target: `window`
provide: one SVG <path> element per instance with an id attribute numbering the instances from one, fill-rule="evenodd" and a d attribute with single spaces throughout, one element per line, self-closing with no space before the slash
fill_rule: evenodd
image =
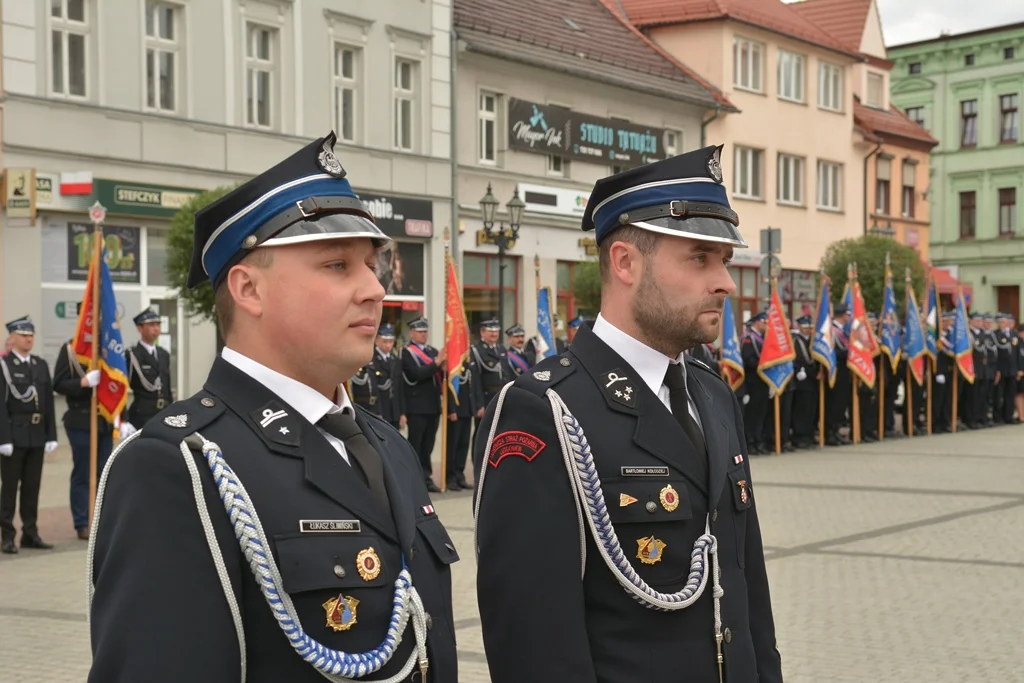
<path id="1" fill-rule="evenodd" d="M 518 320 L 519 257 L 507 254 L 504 259 L 504 270 L 501 276 L 501 285 L 499 289 L 499 258 L 495 255 L 466 253 L 463 257 L 463 300 L 470 330 L 478 330 L 481 322 L 493 318 L 497 318 L 499 290 L 504 300 L 504 312 L 505 320 L 501 322 L 503 330 Z"/>
<path id="2" fill-rule="evenodd" d="M 87 97 L 86 69 L 88 26 L 86 20 L 86 0 L 50 0 L 51 12 L 51 58 L 52 62 L 51 75 L 51 87 L 53 94 L 74 97 Z"/>
<path id="3" fill-rule="evenodd" d="M 960 239 L 974 238 L 976 233 L 976 193 L 973 191 L 959 192 L 960 224 Z"/>
<path id="4" fill-rule="evenodd" d="M 146 106 L 151 109 L 172 112 L 177 109 L 177 99 L 176 95 L 179 45 L 178 38 L 178 7 L 164 3 L 148 0 L 145 9 L 146 39 Z"/>
<path id="5" fill-rule="evenodd" d="M 273 113 L 272 109 L 274 57 L 274 45 L 277 32 L 270 28 L 255 24 L 249 24 L 247 28 L 246 63 L 246 121 L 248 125 L 262 127 L 271 127 Z"/>
<path id="6" fill-rule="evenodd" d="M 479 162 L 486 164 L 495 164 L 497 159 L 497 133 L 498 95 L 481 91 L 479 99 Z"/>
<path id="7" fill-rule="evenodd" d="M 925 121 L 924 106 L 917 106 L 915 107 L 910 107 L 906 108 L 905 112 L 908 118 L 912 121 L 925 128 Z"/>
<path id="8" fill-rule="evenodd" d="M 779 153 L 777 170 L 778 180 L 777 201 L 782 204 L 803 205 L 804 159 L 799 157 Z"/>
<path id="9" fill-rule="evenodd" d="M 664 149 L 666 158 L 678 155 L 681 150 L 682 135 L 679 131 L 666 130 L 664 134 Z"/>
<path id="10" fill-rule="evenodd" d="M 1001 143 L 1012 143 L 1017 141 L 1019 136 L 1019 127 L 1018 94 L 1000 95 L 1001 122 L 1000 131 L 1000 139 Z"/>
<path id="11" fill-rule="evenodd" d="M 567 176 L 567 171 L 568 163 L 566 159 L 562 157 L 553 155 L 549 155 L 547 158 L 547 171 L 548 175 L 561 176 Z"/>
<path id="12" fill-rule="evenodd" d="M 824 109 L 842 111 L 843 89 L 843 73 L 841 68 L 827 63 L 819 63 L 819 70 L 818 106 Z"/>
<path id="13" fill-rule="evenodd" d="M 779 55 L 779 72 L 778 76 L 779 86 L 779 98 L 799 102 L 804 102 L 805 64 L 804 56 L 780 50 Z"/>
<path id="14" fill-rule="evenodd" d="M 737 146 L 735 148 L 733 195 L 739 197 L 758 199 L 762 197 L 763 151 Z"/>
<path id="15" fill-rule="evenodd" d="M 1015 55 L 1015 49 L 1013 46 L 1004 48 L 1003 52 L 1003 56 L 1004 60 L 1010 60 L 1014 59 Z"/>
<path id="16" fill-rule="evenodd" d="M 975 63 L 975 54 L 967 54 L 964 58 L 964 62 L 965 66 L 973 66 Z"/>
<path id="17" fill-rule="evenodd" d="M 362 53 L 360 49 L 344 45 L 337 45 L 335 49 L 334 72 L 334 104 L 339 140 L 346 142 L 357 142 L 359 133 L 359 115 L 361 60 Z"/>
<path id="18" fill-rule="evenodd" d="M 561 323 L 560 328 L 555 330 L 555 336 L 564 336 L 567 330 L 566 323 L 575 318 L 577 314 L 589 315 L 596 314 L 596 311 L 580 310 L 575 294 L 574 283 L 578 265 L 576 262 L 559 260 L 556 264 L 556 315 Z"/>
<path id="19" fill-rule="evenodd" d="M 913 218 L 915 215 L 915 203 L 916 181 L 917 164 L 904 159 L 901 169 L 902 193 L 901 201 L 902 209 L 902 216 L 908 218 Z"/>
<path id="20" fill-rule="evenodd" d="M 417 63 L 403 59 L 396 59 L 395 64 L 394 91 L 394 146 L 399 150 L 412 151 L 414 147 L 415 111 Z"/>
<path id="21" fill-rule="evenodd" d="M 884 108 L 884 76 L 874 73 L 867 73 L 867 94 L 866 105 L 877 108 Z"/>
<path id="22" fill-rule="evenodd" d="M 1015 235 L 1017 206 L 1016 205 L 1016 188 L 1002 188 L 998 190 L 999 206 L 999 232 L 1000 236 L 1010 236 Z"/>
<path id="23" fill-rule="evenodd" d="M 974 147 L 977 143 L 977 100 L 967 100 L 961 102 L 961 147 Z"/>
<path id="24" fill-rule="evenodd" d="M 734 38 L 734 83 L 736 87 L 757 92 L 762 92 L 762 64 L 763 46 L 759 43 L 740 38 Z"/>
<path id="25" fill-rule="evenodd" d="M 886 157 L 880 156 L 876 158 L 876 190 L 875 213 L 889 216 L 890 210 L 891 182 L 891 159 Z"/>
<path id="26" fill-rule="evenodd" d="M 921 62 L 915 62 L 908 65 L 908 70 L 909 74 L 921 74 Z"/>
<path id="27" fill-rule="evenodd" d="M 842 166 L 833 162 L 819 161 L 817 167 L 817 181 L 818 193 L 817 200 L 818 208 L 839 211 L 842 207 L 841 200 Z"/>

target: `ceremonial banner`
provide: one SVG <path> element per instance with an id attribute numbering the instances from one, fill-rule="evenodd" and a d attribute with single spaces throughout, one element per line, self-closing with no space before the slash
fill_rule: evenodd
<path id="1" fill-rule="evenodd" d="M 847 366 L 856 376 L 870 388 L 874 388 L 876 375 L 873 359 L 878 351 L 876 341 L 866 314 L 866 309 L 858 282 L 854 280 L 850 287 L 850 295 L 853 301 L 851 331 L 849 339 Z"/>
<path id="2" fill-rule="evenodd" d="M 550 289 L 545 287 L 538 290 L 537 315 L 538 332 L 546 347 L 544 350 L 538 349 L 538 361 L 543 358 L 548 356 L 557 354 L 557 348 L 555 340 L 550 307 Z"/>
<path id="3" fill-rule="evenodd" d="M 975 371 L 973 359 L 973 346 L 972 337 L 969 331 L 965 303 L 962 290 L 958 288 L 955 318 L 952 333 L 953 352 L 956 364 L 964 378 L 972 385 L 975 380 Z"/>
<path id="4" fill-rule="evenodd" d="M 446 254 L 447 278 L 445 332 L 445 347 L 448 366 L 448 383 L 455 401 L 458 405 L 458 391 L 462 381 L 464 368 L 468 360 L 469 350 L 469 333 L 459 285 L 453 259 Z"/>
<path id="5" fill-rule="evenodd" d="M 731 305 L 730 298 L 726 297 L 724 304 L 722 320 L 722 336 L 720 365 L 724 372 L 726 381 L 734 391 L 738 390 L 745 380 L 745 374 L 736 326 Z"/>
<path id="6" fill-rule="evenodd" d="M 834 387 L 837 370 L 837 363 L 833 335 L 833 327 L 830 297 L 830 282 L 824 278 L 819 294 L 815 324 L 815 331 L 811 351 L 811 356 L 827 370 L 829 387 Z"/>
<path id="7" fill-rule="evenodd" d="M 914 293 L 908 279 L 907 286 L 908 296 L 903 341 L 903 350 L 912 374 L 918 385 L 923 385 L 926 354 L 925 335 Z"/>
<path id="8" fill-rule="evenodd" d="M 886 258 L 885 287 L 883 297 L 883 307 L 881 315 L 881 350 L 889 359 L 891 370 L 895 372 L 899 363 L 901 351 L 901 333 L 894 293 L 892 273 L 889 264 L 889 256 L 887 253 Z"/>
<path id="9" fill-rule="evenodd" d="M 773 288 L 772 302 L 769 308 L 766 333 L 757 370 L 758 374 L 776 394 L 781 393 L 794 374 L 792 361 L 796 357 L 789 327 L 782 312 L 782 307 L 777 288 Z"/>

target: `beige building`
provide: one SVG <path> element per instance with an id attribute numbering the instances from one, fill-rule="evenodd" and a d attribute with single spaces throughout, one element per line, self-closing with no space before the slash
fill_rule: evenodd
<path id="1" fill-rule="evenodd" d="M 520 321 L 531 335 L 536 332 L 538 286 L 552 288 L 561 325 L 556 334 L 565 337 L 565 322 L 579 314 L 592 317 L 597 311 L 580 309 L 571 291 L 575 265 L 596 255 L 593 233 L 581 232 L 581 219 L 594 181 L 618 171 L 712 144 L 714 136 L 707 137 L 703 121 L 734 110 L 726 98 L 702 78 L 663 52 L 611 11 L 587 0 L 524 0 L 512 4 L 495 0 L 455 0 L 454 24 L 458 39 L 456 100 L 458 140 L 457 193 L 460 214 L 458 246 L 465 303 L 473 336 L 480 321 L 497 316 L 499 291 L 505 296 L 503 328 Z M 498 221 L 509 224 L 505 205 L 517 193 L 526 205 L 517 240 L 507 249 L 500 290 L 498 248 L 484 236 L 479 201 L 489 189 L 500 202 Z"/>
<path id="2" fill-rule="evenodd" d="M 781 228 L 782 248 L 779 256 L 785 269 L 779 287 L 793 317 L 813 308 L 817 290 L 817 268 L 829 243 L 864 233 L 864 160 L 873 147 L 854 128 L 853 93 L 862 72 L 854 68 L 864 60 L 857 49 L 847 46 L 779 0 L 678 0 L 670 4 L 655 0 L 619 0 L 627 19 L 672 55 L 709 79 L 743 113 L 718 117 L 707 126 L 708 139 L 727 145 L 725 170 L 733 204 L 740 217 L 742 232 L 756 252 L 760 229 Z M 745 260 L 741 255 L 735 275 L 739 286 L 739 317 L 759 308 L 757 271 L 743 266 L 757 266 L 760 257 L 753 253 Z"/>

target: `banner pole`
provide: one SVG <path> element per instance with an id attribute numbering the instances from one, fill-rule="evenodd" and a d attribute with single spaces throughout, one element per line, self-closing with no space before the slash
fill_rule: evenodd
<path id="1" fill-rule="evenodd" d="M 442 408 L 441 420 L 442 422 L 440 487 L 442 492 L 447 492 L 447 450 L 449 418 L 447 412 L 449 388 L 449 373 L 450 363 L 446 356 L 445 368 L 442 372 L 443 385 L 441 389 L 442 394 L 441 398 Z M 448 308 L 448 276 L 450 268 L 449 258 L 450 236 L 449 227 L 444 228 L 444 267 L 445 319 L 442 350 L 447 351 L 448 331 L 448 322 L 447 318 Z"/>
<path id="2" fill-rule="evenodd" d="M 819 376 L 819 400 L 818 404 L 819 412 L 819 447 L 824 448 L 825 442 L 826 417 L 825 414 L 825 380 L 824 376 Z"/>
<path id="3" fill-rule="evenodd" d="M 885 368 L 886 360 L 884 352 L 880 358 L 879 366 L 878 379 L 879 383 L 877 397 L 879 409 L 878 414 L 878 440 L 881 442 L 884 438 L 884 416 L 885 394 Z"/>
<path id="4" fill-rule="evenodd" d="M 101 218 L 94 221 L 92 265 L 91 269 L 93 273 L 90 296 L 92 321 L 91 328 L 91 352 L 90 371 L 99 369 L 99 348 L 100 292 L 101 266 L 103 234 Z M 92 525 L 93 510 L 95 505 L 98 471 L 98 439 L 97 426 L 98 404 L 98 385 L 91 390 L 90 407 L 89 495 L 88 521 L 90 534 L 94 532 Z"/>
<path id="5" fill-rule="evenodd" d="M 904 416 L 907 421 L 907 428 L 908 436 L 912 438 L 914 435 L 914 419 L 915 417 L 913 409 L 912 388 L 913 387 L 910 363 L 908 362 L 906 375 L 906 396 Z"/>
<path id="6" fill-rule="evenodd" d="M 860 416 L 858 390 L 858 385 L 859 381 L 856 375 L 854 375 L 852 383 L 851 427 L 851 433 L 853 444 L 860 444 Z"/>

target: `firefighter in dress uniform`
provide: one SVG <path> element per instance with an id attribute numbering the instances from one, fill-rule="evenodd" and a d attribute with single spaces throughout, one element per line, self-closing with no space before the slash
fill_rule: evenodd
<path id="1" fill-rule="evenodd" d="M 167 350 L 156 345 L 161 332 L 160 316 L 149 307 L 132 318 L 141 339 L 135 346 L 126 349 L 126 361 L 129 377 L 129 385 L 134 395 L 134 399 L 128 411 L 128 421 L 130 425 L 126 431 L 126 435 L 142 427 L 155 415 L 161 411 L 174 400 L 171 390 L 170 355 Z"/>
<path id="2" fill-rule="evenodd" d="M 798 331 L 793 337 L 795 354 L 794 365 L 794 376 L 787 390 L 793 391 L 792 420 L 792 446 L 797 449 L 810 448 L 816 445 L 814 437 L 818 419 L 820 381 L 819 377 L 820 367 L 811 354 L 813 342 L 813 319 L 807 315 L 797 318 Z"/>
<path id="3" fill-rule="evenodd" d="M 782 677 L 741 410 L 731 389 L 704 364 L 683 351 L 720 335 L 723 300 L 736 290 L 727 268 L 734 246 L 743 246 L 723 185 L 717 147 L 710 147 L 630 170 L 599 181 L 588 201 L 583 228 L 596 229 L 602 274 L 602 310 L 596 321 L 581 327 L 568 352 L 546 359 L 506 387 L 490 405 L 473 455 L 482 467 L 475 498 L 478 551 L 477 590 L 484 642 L 492 683 L 645 683 L 656 681 L 779 683 Z"/>
<path id="4" fill-rule="evenodd" d="M 527 348 L 525 338 L 525 329 L 518 323 L 506 329 L 506 336 L 508 347 L 506 358 L 508 367 L 510 372 L 509 379 L 513 379 L 528 371 L 536 362 L 536 358 Z"/>
<path id="5" fill-rule="evenodd" d="M 380 409 L 382 418 L 396 429 L 405 428 L 407 420 L 404 408 L 401 386 L 401 359 L 395 351 L 395 329 L 390 323 L 381 323 L 375 342 L 375 353 L 372 361 L 378 381 L 378 391 L 381 403 Z"/>
<path id="6" fill-rule="evenodd" d="M 403 403 L 408 422 L 408 439 L 417 453 L 424 480 L 429 492 L 438 494 L 442 490 L 434 481 L 432 475 L 432 455 L 441 415 L 441 396 L 445 358 L 445 349 L 439 350 L 427 343 L 429 324 L 427 318 L 420 317 L 409 324 L 411 341 L 402 351 Z"/>
<path id="7" fill-rule="evenodd" d="M 375 274 L 378 251 L 390 243 L 352 189 L 333 150 L 335 137 L 331 132 L 197 212 L 189 288 L 211 281 L 225 344 L 200 392 L 163 410 L 111 455 L 98 493 L 87 562 L 92 652 L 90 683 L 305 683 L 358 680 L 446 683 L 458 681 L 450 566 L 459 556 L 431 504 L 411 447 L 391 426 L 349 400 L 343 383 L 371 358 L 385 294 Z"/>

